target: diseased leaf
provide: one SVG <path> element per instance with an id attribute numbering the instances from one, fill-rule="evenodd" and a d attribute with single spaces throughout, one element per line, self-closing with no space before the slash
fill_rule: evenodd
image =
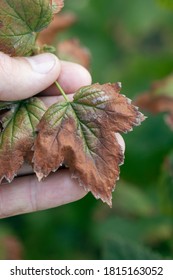
<path id="1" fill-rule="evenodd" d="M 173 75 L 170 75 L 164 79 L 159 81 L 154 82 L 151 86 L 151 89 L 147 92 L 145 92 L 138 97 L 135 102 L 135 104 L 141 108 L 154 114 L 160 113 L 167 112 L 168 114 L 165 119 L 166 122 L 171 129 L 173 129 Z"/>
<path id="2" fill-rule="evenodd" d="M 10 110 L 6 112 L 1 121 L 2 125 L 2 131 L 0 134 L 0 182 L 4 178 L 10 182 L 14 177 L 22 165 L 25 159 L 29 154 L 33 145 L 35 133 L 35 129 L 44 113 L 46 109 L 44 105 L 40 99 L 36 98 L 31 99 L 14 103 Z"/>
<path id="3" fill-rule="evenodd" d="M 119 165 L 123 163 L 123 152 L 116 138 L 115 132 L 127 132 L 131 130 L 133 126 L 138 125 L 144 120 L 144 116 L 137 110 L 125 96 L 119 94 L 120 89 L 120 85 L 118 84 L 104 84 L 106 85 L 95 84 L 91 86 L 83 87 L 76 92 L 73 102 L 63 102 L 52 105 L 46 112 L 38 126 L 38 135 L 35 141 L 35 150 L 33 159 L 35 172 L 40 181 L 44 177 L 48 176 L 51 171 L 56 171 L 62 163 L 69 167 L 73 177 L 78 179 L 79 183 L 87 190 L 91 191 L 96 198 L 100 198 L 111 206 L 112 191 L 119 176 Z"/>
<path id="4" fill-rule="evenodd" d="M 91 57 L 89 50 L 81 45 L 78 39 L 70 39 L 72 40 L 67 40 L 62 42 L 58 44 L 57 49 L 59 59 L 71 61 L 82 65 L 83 66 L 88 69 L 90 65 L 90 61 Z"/>
<path id="5" fill-rule="evenodd" d="M 57 34 L 67 28 L 74 24 L 76 20 L 76 16 L 72 13 L 70 12 L 66 13 L 68 12 L 56 15 L 55 15 L 52 21 L 49 26 L 40 32 L 37 39 L 37 43 L 40 47 L 40 45 L 48 44 L 48 45 L 52 44 Z"/>
<path id="6" fill-rule="evenodd" d="M 51 5 L 49 0 L 1 0 L 0 3 L 0 51 L 9 54 L 13 56 L 19 56 L 28 55 L 32 53 L 32 48 L 34 47 L 36 38 L 36 33 L 40 31 L 44 28 L 48 26 L 52 19 L 53 14 Z"/>

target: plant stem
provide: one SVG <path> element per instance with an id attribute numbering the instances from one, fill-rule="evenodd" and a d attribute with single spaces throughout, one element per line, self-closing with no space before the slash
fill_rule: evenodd
<path id="1" fill-rule="evenodd" d="M 56 87 L 57 87 L 64 98 L 67 102 L 71 102 L 70 101 L 64 91 L 60 85 L 56 80 L 55 83 Z"/>

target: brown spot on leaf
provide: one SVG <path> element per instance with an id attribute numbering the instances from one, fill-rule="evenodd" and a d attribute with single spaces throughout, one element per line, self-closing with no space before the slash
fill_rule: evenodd
<path id="1" fill-rule="evenodd" d="M 10 43 L 5 41 L 7 40 L 0 40 L 0 51 L 4 53 L 8 54 L 12 56 L 15 56 L 16 52 L 14 47 L 10 44 L 8 44 Z"/>

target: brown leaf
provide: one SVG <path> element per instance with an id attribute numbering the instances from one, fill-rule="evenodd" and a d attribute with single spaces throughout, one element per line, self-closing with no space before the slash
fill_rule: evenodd
<path id="1" fill-rule="evenodd" d="M 7 109 L 11 105 L 10 110 L 7 111 L 2 115 L 1 120 L 2 125 L 0 135 L 0 182 L 4 178 L 10 182 L 15 176 L 27 157 L 30 157 L 31 149 L 33 145 L 35 134 L 35 129 L 44 113 L 46 109 L 43 103 L 40 99 L 36 98 L 32 98 L 28 100 L 16 102 L 12 102 L 9 106 L 9 103 L 1 102 L 7 105 Z M 2 107 L 0 101 L 0 108 Z"/>
<path id="2" fill-rule="evenodd" d="M 71 61 L 80 64 L 86 68 L 89 69 L 90 64 L 90 60 L 91 56 L 89 50 L 81 45 L 78 39 L 72 39 L 71 40 L 67 40 L 62 42 L 58 44 L 57 48 L 57 52 L 58 56 L 61 59 Z"/>
<path id="3" fill-rule="evenodd" d="M 40 46 L 46 44 L 50 45 L 51 44 L 52 44 L 57 34 L 67 28 L 71 26 L 76 20 L 76 16 L 72 13 L 67 13 L 67 12 L 63 14 L 55 15 L 53 20 L 48 27 L 41 31 L 38 36 L 37 43 Z"/>
<path id="4" fill-rule="evenodd" d="M 154 114 L 163 113 L 163 112 L 167 112 L 168 114 L 165 119 L 166 122 L 171 129 L 173 128 L 173 75 L 171 75 L 163 79 L 155 82 L 151 85 L 151 89 L 147 92 L 145 92 L 142 94 L 138 96 L 134 103 L 142 109 L 150 112 Z"/>
<path id="5" fill-rule="evenodd" d="M 52 105 L 46 112 L 38 126 L 38 136 L 35 141 L 34 148 L 35 150 L 33 159 L 35 172 L 40 181 L 44 177 L 48 176 L 51 171 L 56 171 L 63 163 L 69 167 L 73 178 L 77 178 L 81 186 L 87 190 L 91 191 L 96 198 L 100 198 L 111 206 L 112 191 L 114 190 L 116 181 L 119 176 L 119 165 L 123 163 L 123 152 L 116 138 L 115 132 L 127 132 L 131 130 L 133 126 L 138 125 L 144 120 L 144 116 L 137 110 L 125 96 L 119 94 L 120 88 L 119 82 L 116 84 L 106 84 L 104 85 L 96 84 L 79 89 L 74 96 L 73 102 L 63 102 Z"/>

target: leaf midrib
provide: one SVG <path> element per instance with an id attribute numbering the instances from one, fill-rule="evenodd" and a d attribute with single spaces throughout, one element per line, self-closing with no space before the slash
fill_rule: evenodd
<path id="1" fill-rule="evenodd" d="M 84 139 L 84 142 L 85 146 L 89 152 L 90 156 L 93 158 L 91 154 L 93 152 L 90 148 L 89 144 L 85 136 L 85 132 L 83 130 L 82 125 L 86 125 L 82 122 L 81 121 L 77 113 L 73 107 L 73 102 L 70 103 L 73 113 L 74 112 L 75 117 L 79 125 L 81 133 L 82 133 L 82 139 Z M 87 129 L 89 129 L 91 133 L 93 133 L 90 128 Z"/>

